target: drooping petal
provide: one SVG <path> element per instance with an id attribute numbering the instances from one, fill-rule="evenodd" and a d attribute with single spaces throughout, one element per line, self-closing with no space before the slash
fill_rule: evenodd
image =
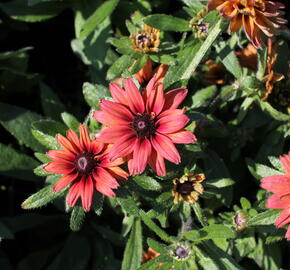
<path id="1" fill-rule="evenodd" d="M 158 153 L 166 159 L 176 164 L 180 163 L 180 156 L 176 148 L 173 143 L 167 136 L 157 133 L 155 134 L 157 135 L 151 137 L 151 141 L 152 145 L 155 149 L 157 153 Z"/>
<path id="2" fill-rule="evenodd" d="M 110 83 L 109 86 L 110 92 L 112 96 L 115 101 L 124 105 L 128 105 L 128 99 L 126 95 L 126 92 L 118 85 L 114 83 Z"/>
<path id="3" fill-rule="evenodd" d="M 286 237 L 289 242 L 290 240 L 290 226 L 289 224 L 285 237 Z"/>
<path id="4" fill-rule="evenodd" d="M 91 176 L 86 176 L 88 177 L 83 177 L 81 181 L 83 183 L 81 195 L 83 209 L 86 211 L 89 211 L 91 207 L 92 201 L 93 196 L 94 188 L 93 182 Z"/>
<path id="5" fill-rule="evenodd" d="M 184 86 L 180 88 L 169 91 L 165 93 L 165 103 L 163 107 L 163 111 L 166 110 L 171 109 L 175 109 L 182 103 L 186 96 L 188 91 L 187 90 Z"/>
<path id="6" fill-rule="evenodd" d="M 119 126 L 115 126 L 108 128 L 102 129 L 97 135 L 96 133 L 96 137 L 95 137 L 97 141 L 100 141 L 104 143 L 114 143 L 121 137 L 126 135 L 127 134 L 132 134 L 133 136 L 133 132 L 130 126 L 126 125 L 117 125 Z"/>
<path id="7" fill-rule="evenodd" d="M 78 173 L 73 173 L 75 174 L 69 174 L 65 175 L 58 180 L 56 184 L 55 184 L 53 188 L 54 192 L 57 192 L 63 189 L 68 185 L 74 181 L 78 176 Z"/>
<path id="8" fill-rule="evenodd" d="M 238 31 L 242 26 L 242 16 L 243 15 L 239 14 L 233 18 L 231 22 L 229 27 L 230 31 L 230 33 L 234 33 Z"/>
<path id="9" fill-rule="evenodd" d="M 67 204 L 72 207 L 75 205 L 79 197 L 81 196 L 82 186 L 83 184 L 81 179 L 80 181 L 73 183 L 69 190 L 67 198 Z"/>
<path id="10" fill-rule="evenodd" d="M 149 156 L 151 152 L 151 145 L 150 141 L 146 138 L 143 140 L 137 140 L 137 141 L 134 148 L 132 164 L 132 172 L 130 172 L 130 174 L 132 173 L 132 175 L 138 174 L 143 172 L 145 169 L 147 162 Z"/>
<path id="11" fill-rule="evenodd" d="M 166 175 L 166 169 L 164 159 L 160 154 L 153 149 L 152 148 L 151 154 L 148 159 L 148 163 L 149 165 L 152 169 L 158 176 L 162 176 Z"/>
<path id="12" fill-rule="evenodd" d="M 278 228 L 282 227 L 287 224 L 290 223 L 290 208 L 286 209 L 284 209 L 276 220 L 275 223 L 275 224 Z"/>
<path id="13" fill-rule="evenodd" d="M 165 135 L 168 137 L 172 140 L 173 143 L 182 144 L 192 144 L 196 142 L 197 140 L 195 135 L 189 131 L 185 130 L 181 130 L 181 131 L 175 133 L 167 134 Z"/>
<path id="14" fill-rule="evenodd" d="M 157 129 L 156 129 L 158 132 L 163 134 L 174 133 L 182 129 L 186 126 L 189 121 L 189 119 L 186 115 L 182 114 L 183 115 L 176 115 L 166 116 L 159 119 L 156 123 Z"/>
<path id="15" fill-rule="evenodd" d="M 109 197 L 114 197 L 115 195 L 115 193 L 111 190 L 114 188 L 118 187 L 119 185 L 117 182 L 105 169 L 101 168 L 96 168 L 98 169 L 93 172 L 93 177 L 96 183 L 95 184 L 96 189 L 101 193 Z"/>
<path id="16" fill-rule="evenodd" d="M 126 78 L 128 79 L 125 79 L 124 85 L 126 92 L 129 106 L 132 112 L 136 114 L 139 113 L 143 113 L 145 109 L 144 102 L 140 92 L 139 91 L 137 87 L 131 78 Z"/>

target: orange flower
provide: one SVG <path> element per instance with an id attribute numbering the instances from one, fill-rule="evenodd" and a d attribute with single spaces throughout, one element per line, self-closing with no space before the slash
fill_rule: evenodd
<path id="1" fill-rule="evenodd" d="M 156 76 L 156 82 L 158 83 L 162 83 L 168 69 L 168 65 L 164 64 L 161 64 L 157 66 L 157 67 L 153 69 L 152 62 L 149 58 L 146 63 L 142 69 L 138 71 L 138 73 L 132 75 L 138 80 L 141 86 L 145 86 L 149 83 L 150 79 L 152 79 L 155 74 Z M 123 80 L 121 77 L 117 79 L 113 82 L 121 86 L 122 86 L 122 82 Z"/>
<path id="2" fill-rule="evenodd" d="M 161 64 L 154 69 L 153 69 L 152 65 L 152 61 L 149 59 L 148 59 L 144 67 L 137 73 L 133 75 L 138 81 L 141 85 L 147 85 L 147 84 L 154 75 L 156 74 L 156 82 L 158 83 L 162 83 L 166 73 L 168 69 L 168 65 L 162 64 Z"/>
<path id="3" fill-rule="evenodd" d="M 142 264 L 143 264 L 152 259 L 160 255 L 161 254 L 155 251 L 151 248 L 148 248 L 146 253 L 143 254 Z"/>
<path id="4" fill-rule="evenodd" d="M 242 67 L 245 67 L 254 71 L 257 71 L 258 59 L 257 54 L 257 50 L 250 42 L 243 50 L 235 52 Z"/>
<path id="5" fill-rule="evenodd" d="M 208 4 L 208 9 L 211 10 L 217 9 L 220 12 L 222 16 L 230 20 L 231 20 L 229 27 L 229 34 L 233 33 L 238 31 L 242 26 L 248 38 L 255 47 L 258 48 L 265 42 L 266 36 L 271 37 L 275 34 L 277 29 L 283 29 L 286 27 L 282 26 L 288 22 L 280 16 L 284 13 L 279 10 L 285 8 L 284 4 L 278 2 L 263 0 L 210 0 Z"/>
<path id="6" fill-rule="evenodd" d="M 220 63 L 216 63 L 215 61 L 211 60 L 207 60 L 205 63 L 209 70 L 203 74 L 204 80 L 205 78 L 206 83 L 211 84 L 224 84 L 225 82 L 225 69 L 224 65 Z"/>
<path id="7" fill-rule="evenodd" d="M 271 39 L 268 39 L 268 46 L 267 65 L 267 76 L 265 77 L 266 83 L 266 91 L 262 99 L 264 101 L 266 101 L 271 93 L 272 93 L 274 86 L 275 83 L 284 79 L 284 76 L 280 74 L 274 72 L 274 66 L 276 62 L 277 58 L 277 53 L 276 51 L 278 46 L 278 42 L 277 41 L 274 45 Z"/>

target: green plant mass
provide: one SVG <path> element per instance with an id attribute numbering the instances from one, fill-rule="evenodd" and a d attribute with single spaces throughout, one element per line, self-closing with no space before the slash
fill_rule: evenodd
<path id="1" fill-rule="evenodd" d="M 271 270 L 290 269 L 290 143 L 290 57 L 289 2 L 280 0 L 169 0 L 2 0 L 0 6 L 0 270 L 243 270 Z"/>

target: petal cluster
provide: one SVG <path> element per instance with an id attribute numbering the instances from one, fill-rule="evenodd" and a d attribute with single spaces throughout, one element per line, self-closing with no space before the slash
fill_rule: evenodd
<path id="1" fill-rule="evenodd" d="M 275 225 L 279 228 L 284 226 L 290 223 L 290 151 L 289 153 L 279 158 L 284 169 L 285 175 L 276 175 L 262 178 L 261 183 L 261 187 L 265 189 L 274 193 L 268 199 L 266 204 L 267 208 L 278 209 L 283 209 L 283 210 L 278 218 L 275 222 Z M 286 238 L 290 241 L 290 226 L 289 226 L 286 234 Z"/>
<path id="2" fill-rule="evenodd" d="M 47 164 L 44 168 L 47 173 L 61 174 L 63 175 L 54 186 L 54 192 L 57 192 L 63 189 L 70 184 L 67 200 L 68 206 L 74 206 L 80 197 L 84 211 L 89 211 L 92 203 L 93 194 L 95 189 L 99 192 L 109 197 L 116 196 L 112 189 L 116 189 L 119 185 L 116 179 L 126 181 L 128 174 L 118 166 L 125 162 L 120 158 L 113 161 L 113 162 L 109 160 L 108 156 L 111 146 L 90 139 L 88 131 L 86 127 L 81 124 L 79 127 L 80 137 L 72 130 L 67 131 L 66 137 L 59 134 L 56 137 L 58 143 L 62 149 L 60 150 L 51 150 L 46 154 L 52 161 Z"/>
<path id="3" fill-rule="evenodd" d="M 159 175 L 165 175 L 166 171 L 164 159 L 177 164 L 180 162 L 180 155 L 174 144 L 181 144 L 194 143 L 196 140 L 195 135 L 184 129 L 190 119 L 184 113 L 186 109 L 178 109 L 178 107 L 185 98 L 188 90 L 185 88 L 174 89 L 164 94 L 164 85 L 156 82 L 156 74 L 150 81 L 141 93 L 131 78 L 127 78 L 124 82 L 124 89 L 114 83 L 110 83 L 110 91 L 115 102 L 104 100 L 99 101 L 101 110 L 94 112 L 94 118 L 106 126 L 96 137 L 97 140 L 104 143 L 110 143 L 114 144 L 109 155 L 113 159 L 127 156 L 129 170 L 131 175 L 142 173 L 144 171 L 147 164 Z"/>
<path id="4" fill-rule="evenodd" d="M 229 32 L 232 33 L 238 31 L 242 26 L 248 38 L 256 48 L 261 47 L 267 37 L 271 37 L 275 34 L 277 29 L 283 29 L 287 21 L 281 17 L 283 13 L 280 9 L 285 8 L 284 4 L 278 2 L 263 0 L 210 0 L 208 4 L 208 9 L 211 10 L 217 9 L 220 12 L 222 16 L 230 20 Z"/>

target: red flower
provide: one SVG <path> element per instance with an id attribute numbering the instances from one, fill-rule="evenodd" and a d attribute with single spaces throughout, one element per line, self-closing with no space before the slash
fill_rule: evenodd
<path id="1" fill-rule="evenodd" d="M 195 135 L 184 129 L 190 119 L 184 113 L 185 109 L 176 109 L 186 96 L 187 92 L 186 88 L 175 89 L 165 93 L 163 84 L 156 82 L 156 75 L 150 81 L 141 94 L 132 80 L 133 79 L 125 79 L 124 85 L 126 89 L 123 89 L 115 83 L 110 83 L 110 91 L 112 96 L 116 102 L 105 100 L 100 100 L 100 105 L 101 111 L 95 111 L 94 118 L 103 124 L 108 127 L 102 130 L 96 137 L 97 140 L 105 143 L 114 143 L 111 151 L 109 155 L 113 159 L 128 156 L 129 160 L 128 165 L 131 176 L 144 171 L 147 164 L 159 175 L 165 175 L 166 173 L 164 158 L 176 164 L 180 163 L 180 156 L 174 144 L 175 143 L 181 144 L 194 143 L 196 140 Z"/>
<path id="2" fill-rule="evenodd" d="M 46 155 L 53 160 L 44 167 L 44 170 L 49 173 L 59 174 L 63 174 L 63 175 L 54 186 L 54 193 L 64 189 L 67 185 L 71 184 L 67 198 L 67 202 L 69 206 L 74 206 L 80 197 L 85 211 L 89 211 L 91 206 L 94 189 L 109 197 L 116 196 L 112 190 L 118 187 L 119 185 L 116 179 L 122 180 L 126 180 L 128 175 L 125 171 L 118 167 L 121 164 L 125 162 L 120 158 L 112 162 L 108 158 L 108 154 L 110 150 L 111 146 L 95 141 L 91 141 L 86 127 L 80 124 L 79 128 L 80 134 L 80 139 L 73 130 L 68 130 L 65 137 L 59 134 L 56 137 L 58 143 L 64 149 L 60 150 L 50 150 Z"/>
<path id="3" fill-rule="evenodd" d="M 280 157 L 281 162 L 285 172 L 285 175 L 276 175 L 263 178 L 262 179 L 261 187 L 265 189 L 274 193 L 274 194 L 269 197 L 266 204 L 267 208 L 278 209 L 283 209 L 283 211 L 275 222 L 275 225 L 279 228 L 284 226 L 290 222 L 290 151 L 288 154 Z M 288 228 L 286 235 L 287 240 L 290 240 L 290 225 Z"/>

